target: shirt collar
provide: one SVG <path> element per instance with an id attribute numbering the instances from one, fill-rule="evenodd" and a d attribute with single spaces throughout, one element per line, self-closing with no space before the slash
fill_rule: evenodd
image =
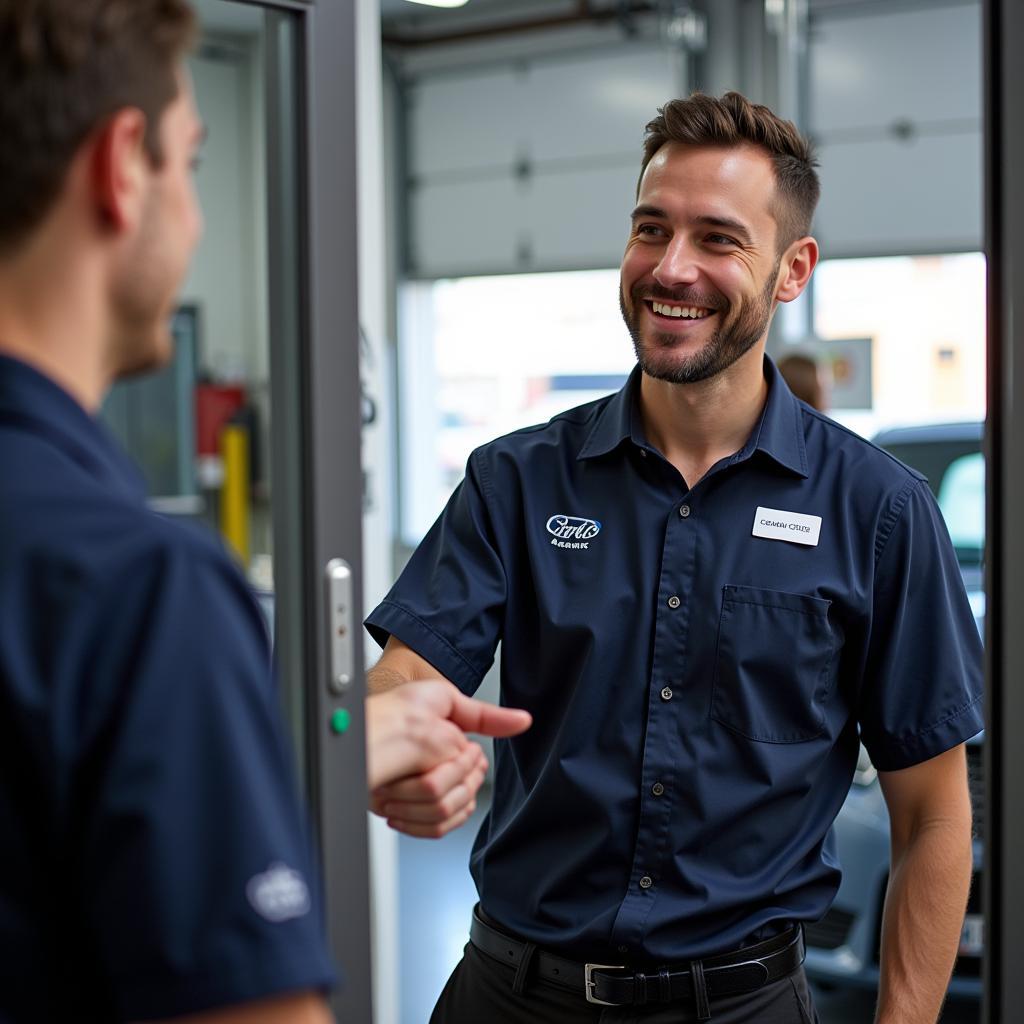
<path id="1" fill-rule="evenodd" d="M 63 451 L 88 473 L 109 488 L 134 501 L 144 501 L 146 493 L 145 482 L 138 468 L 123 451 L 104 425 L 50 378 L 22 361 L 0 354 L 0 423 L 20 423 Z"/>
<path id="2" fill-rule="evenodd" d="M 736 462 L 746 460 L 756 451 L 762 451 L 780 465 L 805 478 L 809 475 L 804 437 L 801 407 L 769 357 L 764 355 L 764 374 L 769 387 L 767 401 L 759 421 L 743 449 L 735 457 Z M 639 365 L 633 370 L 623 387 L 607 401 L 576 458 L 582 460 L 608 454 L 628 438 L 641 447 L 647 447 L 640 420 L 638 403 L 641 373 Z"/>
<path id="3" fill-rule="evenodd" d="M 625 440 L 630 438 L 639 445 L 646 446 L 638 413 L 638 399 L 641 375 L 640 368 L 638 364 L 630 374 L 622 388 L 607 401 L 601 410 L 594 425 L 576 457 L 580 460 L 606 455 Z"/>
<path id="4" fill-rule="evenodd" d="M 771 359 L 765 354 L 764 361 L 764 375 L 769 387 L 768 397 L 760 421 L 737 460 L 747 457 L 755 450 L 763 452 L 780 465 L 805 478 L 809 476 L 803 425 L 803 412 L 800 404 L 792 393 Z"/>

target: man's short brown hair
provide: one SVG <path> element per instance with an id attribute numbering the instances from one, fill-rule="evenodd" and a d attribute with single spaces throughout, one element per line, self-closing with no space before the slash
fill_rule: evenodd
<path id="1" fill-rule="evenodd" d="M 820 193 L 820 183 L 815 169 L 817 164 L 812 146 L 800 133 L 792 122 L 781 119 L 765 106 L 753 103 L 737 92 L 729 92 L 718 98 L 695 92 L 689 98 L 669 101 L 646 127 L 640 181 L 651 159 L 662 146 L 670 142 L 702 146 L 737 146 L 745 143 L 755 145 L 768 153 L 774 165 L 776 184 L 776 198 L 772 211 L 778 227 L 777 248 L 780 253 L 795 240 L 808 234 Z"/>
<path id="2" fill-rule="evenodd" d="M 120 108 L 136 107 L 147 117 L 145 147 L 157 166 L 160 162 L 159 125 L 164 108 L 178 95 L 176 71 L 195 34 L 195 15 L 186 0 L 0 0 L 0 252 L 14 248 L 43 220 L 58 195 L 75 152 L 92 131 Z"/>

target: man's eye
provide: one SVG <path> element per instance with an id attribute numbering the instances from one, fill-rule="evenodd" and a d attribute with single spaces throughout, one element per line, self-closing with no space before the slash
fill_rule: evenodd
<path id="1" fill-rule="evenodd" d="M 737 245 L 736 241 L 731 237 L 719 234 L 712 234 L 707 236 L 707 240 L 711 243 L 717 245 Z"/>
<path id="2" fill-rule="evenodd" d="M 659 236 L 665 233 L 660 226 L 653 224 L 639 224 L 636 229 L 636 233 L 640 235 Z"/>

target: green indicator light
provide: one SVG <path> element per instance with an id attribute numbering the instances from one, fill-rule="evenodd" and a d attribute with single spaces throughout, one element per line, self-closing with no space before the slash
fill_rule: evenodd
<path id="1" fill-rule="evenodd" d="M 343 734 L 347 731 L 351 724 L 351 713 L 346 709 L 342 708 L 333 712 L 330 721 L 330 726 L 333 732 L 339 735 Z"/>

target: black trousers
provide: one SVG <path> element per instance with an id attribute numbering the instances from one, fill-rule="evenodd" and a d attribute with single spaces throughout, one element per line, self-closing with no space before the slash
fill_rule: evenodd
<path id="1" fill-rule="evenodd" d="M 456 967 L 441 995 L 430 1019 L 430 1024 L 604 1024 L 697 1024 L 696 1007 L 679 1002 L 641 1006 L 602 1007 L 587 1003 L 582 992 L 577 994 L 534 979 L 521 994 L 512 991 L 515 969 L 493 959 L 468 943 L 462 960 Z M 711 1002 L 711 1024 L 819 1024 L 803 969 L 751 993 L 717 999 Z"/>

